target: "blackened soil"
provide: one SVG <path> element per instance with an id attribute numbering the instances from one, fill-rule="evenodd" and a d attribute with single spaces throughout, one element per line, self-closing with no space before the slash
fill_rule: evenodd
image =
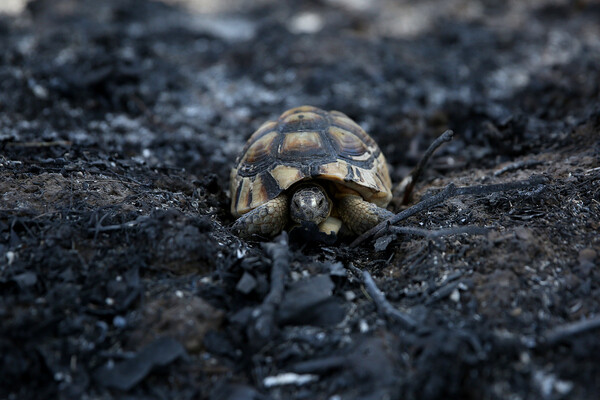
<path id="1" fill-rule="evenodd" d="M 84 398 L 239 399 L 562 399 L 596 399 L 600 390 L 600 40 L 600 7 L 594 2 L 519 1 L 416 1 L 204 2 L 203 13 L 170 3 L 136 0 L 36 0 L 20 15 L 0 18 L 0 399 Z M 353 250 L 345 243 L 330 245 L 307 244 L 295 237 L 265 243 L 243 242 L 230 233 L 228 178 L 230 167 L 248 136 L 264 121 L 302 103 L 345 112 L 371 133 L 387 156 L 395 183 L 410 171 L 433 138 L 447 128 L 455 130 L 455 139 L 438 151 L 416 193 L 415 201 L 452 182 L 459 186 L 512 182 L 542 174 L 546 183 L 522 190 L 454 198 L 406 221 L 406 225 L 431 229 L 467 226 L 490 226 L 488 235 L 451 235 L 437 240 L 401 235 L 388 244 L 368 242 Z M 418 322 L 413 329 L 381 314 L 351 266 L 369 271 L 392 305 Z"/>

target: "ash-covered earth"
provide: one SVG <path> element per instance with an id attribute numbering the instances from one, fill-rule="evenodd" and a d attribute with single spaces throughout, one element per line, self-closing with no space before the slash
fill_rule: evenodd
<path id="1" fill-rule="evenodd" d="M 596 399 L 600 390 L 600 7 L 595 1 L 376 0 L 252 1 L 34 0 L 19 13 L 0 14 L 0 398 L 7 399 L 545 399 Z M 243 241 L 231 233 L 229 172 L 247 137 L 265 121 L 303 103 L 346 113 L 371 134 L 386 155 L 395 184 L 410 172 L 434 138 L 451 128 L 455 139 L 438 150 L 416 188 L 413 205 L 453 183 L 458 187 L 511 183 L 537 177 L 537 183 L 514 189 L 457 196 L 404 220 L 400 225 L 453 233 L 435 237 L 398 233 L 352 246 L 349 239 L 333 244 L 309 243 L 290 234 L 264 242 Z M 405 208 L 397 197 L 388 208 L 397 213 Z M 468 227 L 489 227 L 486 234 Z"/>

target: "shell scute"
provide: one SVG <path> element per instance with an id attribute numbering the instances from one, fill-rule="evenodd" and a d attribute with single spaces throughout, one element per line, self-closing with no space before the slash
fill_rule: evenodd
<path id="1" fill-rule="evenodd" d="M 324 116 L 318 113 L 310 111 L 305 111 L 292 114 L 284 118 L 280 118 L 279 123 L 279 131 L 282 133 L 293 133 L 307 131 L 321 131 L 329 125 L 328 119 Z"/>
<path id="2" fill-rule="evenodd" d="M 333 125 L 329 130 L 330 136 L 335 149 L 338 154 L 343 157 L 347 157 L 358 160 L 366 160 L 371 155 L 367 146 L 363 140 L 353 133 Z"/>
<path id="3" fill-rule="evenodd" d="M 249 145 L 239 163 L 239 170 L 240 174 L 247 176 L 257 173 L 269 167 L 269 166 L 273 161 L 273 152 L 272 145 L 274 140 L 278 137 L 278 132 L 272 131 L 267 133 Z"/>
<path id="4" fill-rule="evenodd" d="M 322 136 L 319 132 L 311 131 L 300 131 L 296 132 L 291 132 L 285 135 L 278 150 L 278 154 L 282 159 L 311 158 L 324 156 L 327 154 L 327 150 L 324 145 Z"/>

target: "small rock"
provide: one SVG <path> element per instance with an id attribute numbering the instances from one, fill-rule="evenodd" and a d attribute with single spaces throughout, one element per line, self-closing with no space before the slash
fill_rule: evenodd
<path id="1" fill-rule="evenodd" d="M 590 263 L 594 263 L 594 262 L 596 258 L 597 254 L 595 250 L 591 248 L 584 248 L 586 249 L 582 249 L 579 253 L 578 260 L 580 264 Z"/>
<path id="2" fill-rule="evenodd" d="M 139 351 L 134 357 L 115 364 L 111 360 L 101 367 L 95 372 L 94 376 L 97 382 L 103 386 L 116 388 L 122 390 L 129 390 L 142 381 L 155 366 L 162 366 L 167 365 L 178 358 L 185 355 L 185 349 L 176 341 L 169 338 L 161 338 L 156 340 Z"/>
<path id="3" fill-rule="evenodd" d="M 458 289 L 459 288 L 455 289 L 453 289 L 455 290 L 451 293 L 449 299 L 457 303 L 460 301 L 460 293 Z"/>
<path id="4" fill-rule="evenodd" d="M 255 289 L 257 285 L 257 281 L 256 280 L 250 273 L 246 272 L 245 272 L 240 280 L 236 286 L 236 289 L 241 292 L 245 294 L 249 294 L 251 292 Z"/>
<path id="5" fill-rule="evenodd" d="M 115 316 L 113 319 L 113 325 L 117 328 L 124 328 L 127 324 L 127 322 L 125 318 L 121 316 Z"/>
<path id="6" fill-rule="evenodd" d="M 28 287 L 35 285 L 37 281 L 37 276 L 35 273 L 31 272 L 24 272 L 13 277 L 13 279 L 21 288 Z"/>
<path id="7" fill-rule="evenodd" d="M 323 18 L 316 13 L 310 12 L 303 12 L 294 16 L 290 21 L 288 28 L 292 33 L 300 34 L 305 33 L 309 34 L 318 32 L 323 28 L 324 24 Z"/>
<path id="8" fill-rule="evenodd" d="M 290 286 L 289 290 L 285 293 L 284 298 L 280 305 L 278 315 L 279 320 L 288 324 L 307 324 L 315 326 L 330 326 L 340 322 L 344 317 L 346 311 L 337 298 L 333 294 L 334 284 L 328 275 L 322 274 L 311 277 L 302 279 Z"/>
<path id="9" fill-rule="evenodd" d="M 517 238 L 524 241 L 529 241 L 531 240 L 533 236 L 531 230 L 523 227 L 519 227 L 514 230 L 514 231 Z"/>

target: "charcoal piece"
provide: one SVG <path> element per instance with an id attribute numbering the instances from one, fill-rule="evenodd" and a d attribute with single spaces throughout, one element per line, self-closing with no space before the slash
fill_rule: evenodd
<path id="1" fill-rule="evenodd" d="M 300 325 L 309 325 L 323 327 L 333 326 L 341 322 L 344 318 L 346 314 L 346 308 L 342 300 L 335 297 L 331 297 L 313 308 L 304 315 L 301 315 L 297 318 L 291 321 Z"/>
<path id="2" fill-rule="evenodd" d="M 257 285 L 257 281 L 256 280 L 252 275 L 247 272 L 245 272 L 240 280 L 236 286 L 236 289 L 241 292 L 245 294 L 249 294 L 251 292 L 255 289 Z"/>
<path id="3" fill-rule="evenodd" d="M 253 308 L 249 307 L 244 307 L 229 317 L 229 319 L 230 323 L 236 325 L 240 326 L 244 326 L 248 324 L 252 317 Z"/>
<path id="4" fill-rule="evenodd" d="M 186 355 L 186 351 L 180 343 L 173 339 L 169 338 L 160 338 L 150 344 L 139 351 L 134 357 L 118 363 L 112 366 L 106 365 L 99 368 L 94 375 L 95 380 L 102 386 L 120 389 L 125 391 L 131 389 L 144 379 L 154 367 L 167 365 L 182 356 Z"/>
<path id="5" fill-rule="evenodd" d="M 299 281 L 293 284 L 287 292 L 280 306 L 278 314 L 278 319 L 282 322 L 290 324 L 307 324 L 319 326 L 335 324 L 344 318 L 344 310 L 339 301 L 332 297 L 332 293 L 334 285 L 329 276 L 322 274 Z"/>
<path id="6" fill-rule="evenodd" d="M 302 374 L 313 373 L 327 373 L 334 370 L 342 369 L 348 362 L 347 356 L 333 356 L 329 357 L 314 359 L 297 363 L 292 366 L 291 371 Z"/>
<path id="7" fill-rule="evenodd" d="M 300 374 L 336 374 L 335 380 L 340 387 L 347 388 L 347 392 L 343 393 L 342 398 L 348 398 L 366 400 L 386 398 L 398 398 L 397 391 L 400 380 L 396 373 L 396 369 L 399 362 L 394 349 L 397 345 L 397 341 L 392 335 L 382 332 L 381 337 L 362 338 L 350 346 L 343 349 L 339 354 L 326 356 L 322 358 L 314 358 L 291 365 L 290 370 Z"/>
<path id="8" fill-rule="evenodd" d="M 375 251 L 382 251 L 386 250 L 389 245 L 392 241 L 396 239 L 397 235 L 393 234 L 389 235 L 385 235 L 378 238 L 375 242 L 374 247 Z"/>
<path id="9" fill-rule="evenodd" d="M 247 329 L 247 335 L 250 342 L 254 346 L 261 347 L 267 343 L 277 332 L 278 328 L 275 321 L 277 306 L 281 303 L 285 287 L 285 283 L 289 266 L 290 253 L 287 234 L 284 231 L 271 242 L 262 245 L 272 261 L 271 276 L 271 286 L 268 294 L 261 305 L 255 308 L 251 315 L 251 320 Z"/>
<path id="10" fill-rule="evenodd" d="M 234 360 L 238 359 L 239 357 L 238 351 L 235 346 L 227 336 L 226 333 L 212 330 L 206 333 L 203 343 L 206 350 L 212 354 L 217 356 L 224 357 Z"/>
<path id="11" fill-rule="evenodd" d="M 37 275 L 33 272 L 24 272 L 22 273 L 17 275 L 13 277 L 13 279 L 21 288 L 28 287 L 35 285 L 37 281 Z"/>

